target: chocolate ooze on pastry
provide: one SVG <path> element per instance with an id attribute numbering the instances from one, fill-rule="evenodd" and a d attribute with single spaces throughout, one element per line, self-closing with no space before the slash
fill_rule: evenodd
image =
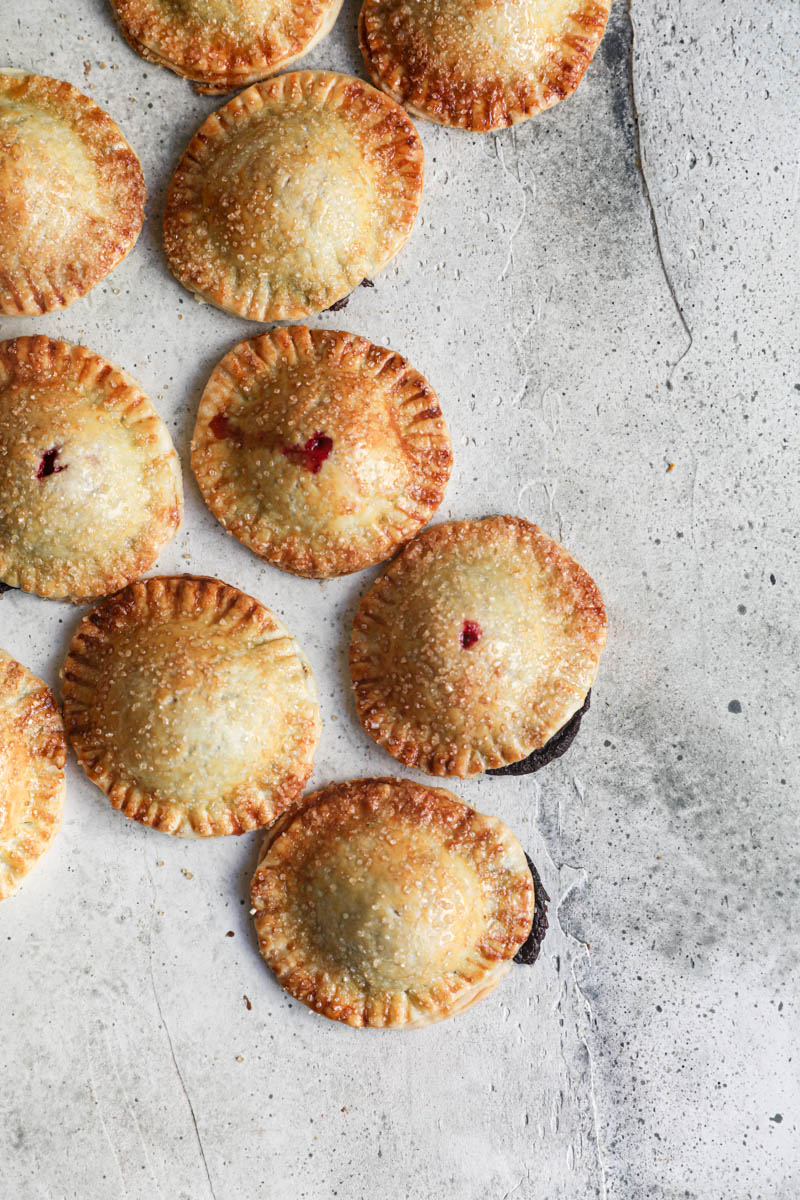
<path id="1" fill-rule="evenodd" d="M 549 740 L 545 745 L 535 750 L 525 758 L 501 768 L 489 769 L 486 774 L 496 776 L 521 776 L 535 772 L 565 754 L 574 741 L 580 729 L 582 720 L 590 706 L 591 689 L 587 694 L 582 706 Z"/>
<path id="2" fill-rule="evenodd" d="M 525 856 L 534 884 L 534 911 L 531 929 L 527 938 L 514 957 L 513 962 L 524 965 L 532 965 L 537 961 L 545 935 L 549 927 L 547 913 L 547 909 L 550 898 L 543 886 L 538 870 L 527 852 Z"/>

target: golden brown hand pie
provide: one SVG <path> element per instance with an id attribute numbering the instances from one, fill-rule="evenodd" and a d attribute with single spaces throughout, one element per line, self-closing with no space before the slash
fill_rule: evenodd
<path id="1" fill-rule="evenodd" d="M 65 725 L 77 757 L 90 779 L 106 792 L 113 806 L 132 818 L 163 832 L 186 837 L 241 833 L 268 824 L 299 795 L 310 773 L 321 728 L 312 668 L 284 625 L 259 601 L 216 579 L 182 576 L 150 578 L 130 585 L 85 616 L 73 637 L 62 672 Z"/>
<path id="2" fill-rule="evenodd" d="M 228 312 L 257 321 L 293 319 L 322 311 L 382 269 L 408 239 L 420 202 L 423 176 L 423 146 L 409 118 L 397 104 L 358 79 L 329 72 L 289 72 L 249 88 L 206 119 L 180 161 L 171 181 L 164 219 L 165 250 L 173 273 L 188 289 Z"/>
<path id="3" fill-rule="evenodd" d="M 185 0 L 111 0 L 122 33 L 134 49 L 144 57 L 194 81 L 202 92 L 218 93 L 237 89 L 281 70 L 312 49 L 332 28 L 341 6 L 341 0 L 192 0 L 191 5 Z"/>
<path id="4" fill-rule="evenodd" d="M 146 191 L 140 162 L 113 120 L 87 97 L 66 82 L 32 74 L 0 71 L 0 313 L 34 315 L 67 307 L 106 277 L 133 247 L 143 222 Z"/>
<path id="5" fill-rule="evenodd" d="M 516 124 L 564 99 L 577 88 L 603 36 L 611 5 L 610 0 L 364 0 L 359 25 L 361 49 L 368 70 L 375 83 L 415 114 L 431 120 L 476 131 L 488 131 Z"/>
<path id="6" fill-rule="evenodd" d="M 355 620 L 350 652 L 350 666 L 359 717 L 367 733 L 400 761 L 432 775 L 469 776 L 522 759 L 549 740 L 582 705 L 594 678 L 606 635 L 605 609 L 596 584 L 560 545 L 524 519 L 499 515 L 483 520 L 446 523 L 424 531 L 402 551 L 363 598 Z"/>
<path id="7" fill-rule="evenodd" d="M 0 900 L 7 899 L 48 848 L 60 827 L 65 790 L 64 767 L 66 759 L 66 742 L 61 719 L 53 693 L 46 685 L 4 651 L 0 649 Z"/>
<path id="8" fill-rule="evenodd" d="M 323 1015 L 355 1026 L 418 1027 L 463 1011 L 495 988 L 531 929 L 534 907 L 534 884 L 520 843 L 500 819 L 481 815 L 448 792 L 397 779 L 363 779 L 328 787 L 305 798 L 277 821 L 267 833 L 251 892 L 260 951 L 282 985 L 299 1000 Z"/>
<path id="9" fill-rule="evenodd" d="M 133 379 L 88 349 L 38 336 L 0 342 L 0 553 L 0 581 L 46 597 L 80 601 L 114 591 L 151 567 L 162 547 L 179 528 L 182 510 L 182 488 L 179 463 L 165 425 Z"/>
<path id="10" fill-rule="evenodd" d="M 215 368 L 201 400 L 192 446 L 192 465 L 207 505 L 225 527 L 253 551 L 281 568 L 306 576 L 327 577 L 355 571 L 385 559 L 420 529 L 442 500 L 452 461 L 449 437 L 435 394 L 422 376 L 399 355 L 352 334 L 298 326 L 277 329 L 235 346 Z"/>

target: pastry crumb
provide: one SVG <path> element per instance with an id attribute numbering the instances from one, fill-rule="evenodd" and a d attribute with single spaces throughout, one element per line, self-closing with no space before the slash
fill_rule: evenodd
<path id="1" fill-rule="evenodd" d="M 186 868 L 181 868 L 182 873 L 186 879 L 194 879 L 193 873 Z"/>

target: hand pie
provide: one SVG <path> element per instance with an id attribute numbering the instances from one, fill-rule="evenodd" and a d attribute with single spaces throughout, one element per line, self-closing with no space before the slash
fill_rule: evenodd
<path id="1" fill-rule="evenodd" d="M 133 379 L 88 349 L 38 335 L 0 343 L 0 517 L 0 581 L 46 597 L 79 601 L 112 592 L 147 570 L 181 523 L 182 503 L 180 466 L 165 425 Z"/>
<path id="2" fill-rule="evenodd" d="M 341 0 L 195 0 L 190 4 L 174 0 L 110 0 L 122 32 L 131 46 L 146 59 L 164 66 L 196 83 L 201 92 L 218 93 L 240 88 L 284 68 L 309 51 L 332 29 L 341 6 Z"/>
<path id="3" fill-rule="evenodd" d="M 164 220 L 165 251 L 174 275 L 191 291 L 228 312 L 257 321 L 293 319 L 322 311 L 349 293 L 361 281 L 378 273 L 407 241 L 419 206 L 423 176 L 423 146 L 408 116 L 396 103 L 355 78 L 328 71 L 288 73 L 247 89 L 207 119 L 189 145 L 171 180 Z"/>
<path id="4" fill-rule="evenodd" d="M 216 579 L 183 576 L 150 578 L 133 584 L 85 615 L 73 637 L 62 672 L 65 725 L 78 759 L 89 777 L 126 816 L 163 832 L 185 837 L 236 834 L 268 824 L 299 795 L 309 775 L 320 732 L 320 717 L 311 667 L 284 625 L 259 601 Z"/>
<path id="5" fill-rule="evenodd" d="M 225 527 L 254 552 L 279 567 L 304 576 L 327 577 L 356 571 L 385 559 L 420 529 L 441 502 L 452 462 L 449 437 L 434 393 L 423 377 L 400 356 L 352 334 L 299 327 L 277 329 L 235 346 L 215 368 L 201 400 L 192 446 L 192 465 L 207 505 Z"/>
<path id="6" fill-rule="evenodd" d="M 143 222 L 146 191 L 140 162 L 113 120 L 87 97 L 66 82 L 22 72 L 0 71 L 0 314 L 36 315 L 67 307 L 106 277 L 133 247 Z"/>
<path id="7" fill-rule="evenodd" d="M 251 892 L 260 951 L 283 987 L 304 1004 L 329 1018 L 355 1026 L 418 1027 L 462 1012 L 495 988 L 528 936 L 534 915 L 534 884 L 521 845 L 501 820 L 478 813 L 448 792 L 399 779 L 363 779 L 328 787 L 305 798 L 275 823 L 267 834 Z"/>
<path id="8" fill-rule="evenodd" d="M 359 23 L 360 46 L 368 71 L 375 83 L 414 114 L 444 124 L 483 132 L 514 125 L 561 101 L 576 90 L 603 36 L 612 0 L 364 0 Z"/>
<path id="9" fill-rule="evenodd" d="M 65 790 L 66 739 L 55 699 L 50 688 L 5 652 L 0 649 L 0 900 L 7 899 L 48 848 L 60 827 Z"/>
<path id="10" fill-rule="evenodd" d="M 432 775 L 468 776 L 520 760 L 545 743 L 581 708 L 595 676 L 606 633 L 605 609 L 596 584 L 560 545 L 522 518 L 498 516 L 483 520 L 452 522 L 427 529 L 405 548 L 363 598 L 355 619 L 349 662 L 358 713 L 366 732 L 400 761 Z"/>

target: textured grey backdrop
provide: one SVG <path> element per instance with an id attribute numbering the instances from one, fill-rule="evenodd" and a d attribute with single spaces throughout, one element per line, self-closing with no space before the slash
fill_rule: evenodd
<path id="1" fill-rule="evenodd" d="M 258 838 L 183 844 L 127 823 L 71 764 L 64 828 L 52 852 L 0 915 L 0 1194 L 3 1200 L 323 1200 L 432 1200 L 582 1200 L 594 1196 L 626 1200 L 797 1200 L 798 1169 L 797 819 L 798 238 L 798 0 L 617 2 L 606 39 L 578 94 L 551 112 L 499 137 L 472 136 L 421 123 L 428 173 L 420 220 L 404 253 L 344 311 L 313 322 L 355 331 L 404 352 L 440 392 L 457 459 L 442 517 L 518 511 L 560 538 L 599 581 L 609 607 L 610 635 L 589 718 L 571 754 L 532 781 L 484 780 L 453 785 L 459 795 L 510 822 L 538 863 L 553 900 L 551 933 L 535 970 L 517 969 L 493 997 L 460 1018 L 417 1034 L 359 1032 L 323 1021 L 282 994 L 256 954 L 246 896 Z M 100 287 L 61 316 L 0 321 L 0 337 L 37 330 L 88 344 L 139 377 L 168 422 L 184 460 L 199 394 L 213 362 L 254 327 L 199 305 L 170 278 L 160 251 L 159 222 L 168 175 L 195 126 L 217 103 L 136 57 L 118 37 L 104 0 L 6 0 L 0 13 L 2 59 L 71 80 L 115 116 L 142 158 L 150 191 L 147 226 L 133 255 Z M 258 563 L 205 512 L 188 470 L 186 524 L 158 566 L 216 574 L 273 605 L 309 652 L 320 686 L 325 726 L 314 782 L 396 769 L 360 732 L 350 702 L 345 665 L 349 617 L 371 574 L 323 584 L 293 579 Z M 13 591 L 0 598 L 0 644 L 53 683 L 78 612 Z M 363 73 L 355 42 L 355 0 L 347 0 L 335 32 L 304 64 Z"/>

